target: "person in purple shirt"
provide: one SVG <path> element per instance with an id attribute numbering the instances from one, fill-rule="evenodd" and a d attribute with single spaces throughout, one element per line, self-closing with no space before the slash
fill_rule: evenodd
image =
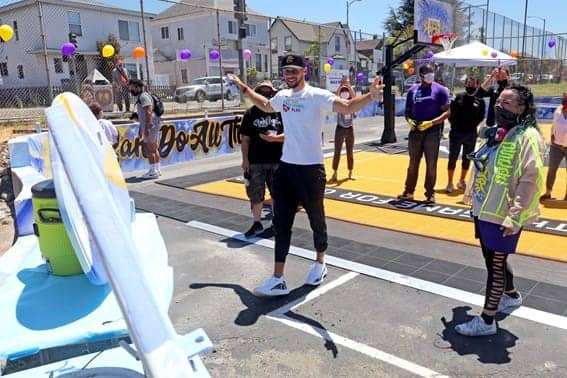
<path id="1" fill-rule="evenodd" d="M 427 203 L 435 203 L 434 189 L 436 180 L 438 156 L 443 127 L 443 122 L 450 116 L 450 98 L 448 89 L 440 84 L 434 82 L 434 75 L 433 66 L 425 65 L 419 68 L 420 83 L 411 87 L 407 94 L 405 116 L 410 128 L 408 147 L 410 159 L 406 179 L 404 192 L 397 198 L 401 200 L 413 200 L 422 156 L 425 155 L 426 165 L 425 194 Z"/>

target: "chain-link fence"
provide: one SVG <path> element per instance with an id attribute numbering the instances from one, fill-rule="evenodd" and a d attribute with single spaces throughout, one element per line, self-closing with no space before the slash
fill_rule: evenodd
<path id="1" fill-rule="evenodd" d="M 101 103 L 105 111 L 117 113 L 127 110 L 127 99 L 133 105 L 124 85 L 126 78 L 138 78 L 149 82 L 149 90 L 162 97 L 167 114 L 186 113 L 205 110 L 220 111 L 239 107 L 241 103 L 238 89 L 222 78 L 229 72 L 244 76 L 251 86 L 265 79 L 271 79 L 277 87 L 282 86 L 280 65 L 282 57 L 290 51 L 307 57 L 308 79 L 312 85 L 334 89 L 342 77 L 348 76 L 360 91 L 367 91 L 369 80 L 383 65 L 383 36 L 348 29 L 347 25 L 338 21 L 321 24 L 274 16 L 262 15 L 249 8 L 245 14 L 235 10 L 233 2 L 225 2 L 153 0 L 170 7 L 159 14 L 142 14 L 140 9 L 130 10 L 88 1 L 64 2 L 45 0 L 18 2 L 0 0 L 0 23 L 10 25 L 14 31 L 13 39 L 0 45 L 0 119 L 36 119 L 56 95 L 64 91 L 73 91 L 88 100 L 94 99 Z M 518 66 L 512 67 L 514 80 L 535 86 L 536 93 L 546 94 L 555 93 L 566 78 L 565 65 L 567 46 L 565 36 L 529 26 L 478 7 L 466 5 L 461 11 L 459 30 L 461 38 L 455 46 L 479 39 L 497 50 L 520 55 Z M 459 88 L 465 74 L 486 75 L 487 69 L 464 70 L 452 67 L 438 66 L 439 76 L 448 86 Z M 398 89 L 401 93 L 416 79 L 415 71 L 399 68 L 394 72 Z M 72 33 L 76 38 L 76 51 L 67 57 L 62 55 L 62 45 L 73 39 Z M 115 51 L 111 58 L 102 57 L 102 47 L 111 44 Z M 144 49 L 139 57 L 133 57 L 134 50 Z M 118 61 L 123 67 L 117 70 Z"/>

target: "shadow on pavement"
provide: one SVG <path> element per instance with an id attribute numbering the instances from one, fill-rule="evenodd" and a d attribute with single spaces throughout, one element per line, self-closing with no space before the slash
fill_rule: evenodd
<path id="1" fill-rule="evenodd" d="M 238 313 L 234 323 L 240 326 L 250 326 L 255 324 L 260 316 L 267 315 L 273 311 L 287 304 L 303 297 L 316 288 L 315 286 L 311 286 L 305 285 L 292 290 L 290 294 L 282 297 L 266 298 L 262 298 L 255 296 L 252 292 L 238 284 L 220 283 L 194 283 L 190 285 L 190 289 L 219 288 L 231 289 L 238 295 L 242 303 L 246 308 Z M 324 347 L 331 352 L 334 358 L 337 358 L 338 352 L 337 346 L 331 341 L 326 328 L 317 321 L 289 311 L 285 315 L 291 318 L 314 327 L 315 331 L 319 333 L 325 341 Z"/>
<path id="2" fill-rule="evenodd" d="M 436 346 L 441 348 L 452 349 L 461 356 L 474 354 L 478 356 L 478 362 L 489 364 L 505 364 L 511 362 L 510 353 L 509 349 L 514 347 L 517 343 L 518 337 L 506 330 L 499 327 L 496 335 L 481 337 L 468 337 L 457 334 L 454 329 L 456 325 L 464 322 L 470 320 L 471 316 L 466 313 L 472 308 L 468 306 L 460 306 L 453 308 L 453 319 L 449 322 L 443 317 L 441 320 L 445 328 L 440 336 L 445 343 Z"/>

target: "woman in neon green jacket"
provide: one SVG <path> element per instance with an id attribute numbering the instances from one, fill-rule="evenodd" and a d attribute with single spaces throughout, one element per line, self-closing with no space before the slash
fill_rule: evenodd
<path id="1" fill-rule="evenodd" d="M 539 214 L 539 199 L 543 185 L 543 159 L 544 143 L 536 121 L 533 95 L 528 87 L 514 86 L 503 91 L 497 100 L 495 108 L 496 125 L 481 132 L 488 141 L 471 157 L 476 167 L 472 192 L 472 211 L 475 222 L 475 233 L 480 242 L 488 273 L 484 308 L 482 314 L 465 323 L 457 325 L 455 329 L 458 333 L 468 336 L 482 336 L 495 334 L 497 329 L 494 317 L 498 311 L 508 311 L 521 305 L 522 297 L 514 287 L 512 271 L 507 261 L 509 255 L 515 253 L 518 242 L 523 226 L 536 220 Z"/>

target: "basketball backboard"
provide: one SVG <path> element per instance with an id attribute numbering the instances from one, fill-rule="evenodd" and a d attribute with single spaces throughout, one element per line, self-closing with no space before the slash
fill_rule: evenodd
<path id="1" fill-rule="evenodd" d="M 415 0 L 414 11 L 414 28 L 417 32 L 418 43 L 429 45 L 442 46 L 438 41 L 432 41 L 433 36 L 440 33 L 452 33 L 456 32 L 455 28 L 456 12 L 456 5 L 454 0 Z"/>

